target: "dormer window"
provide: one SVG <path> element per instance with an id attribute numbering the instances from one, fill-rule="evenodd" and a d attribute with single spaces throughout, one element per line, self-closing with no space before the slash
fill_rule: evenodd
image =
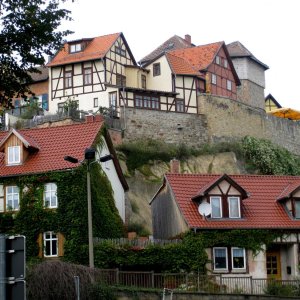
<path id="1" fill-rule="evenodd" d="M 12 146 L 8 147 L 8 163 L 9 165 L 18 164 L 21 162 L 21 154 L 20 156 L 21 147 L 19 146 Z"/>
<path id="2" fill-rule="evenodd" d="M 70 47 L 70 53 L 74 53 L 82 51 L 82 45 L 81 43 L 77 43 L 75 44 L 71 44 Z"/>
<path id="3" fill-rule="evenodd" d="M 229 218 L 240 218 L 240 202 L 239 197 L 228 197 L 229 216 Z"/>
<path id="4" fill-rule="evenodd" d="M 295 212 L 295 218 L 300 219 L 300 200 L 295 200 L 294 204 Z"/>
<path id="5" fill-rule="evenodd" d="M 212 197 L 210 198 L 211 208 L 211 217 L 214 218 L 222 218 L 222 206 L 221 197 Z"/>

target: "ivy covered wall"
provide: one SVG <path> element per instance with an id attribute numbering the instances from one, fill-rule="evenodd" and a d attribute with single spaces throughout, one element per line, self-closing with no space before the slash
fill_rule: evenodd
<path id="1" fill-rule="evenodd" d="M 47 231 L 51 231 L 58 232 L 64 235 L 65 239 L 64 248 L 64 259 L 76 263 L 87 264 L 88 260 L 88 231 L 87 210 L 86 165 L 81 165 L 80 167 L 66 172 L 57 172 L 35 175 L 22 176 L 11 178 L 2 178 L 1 181 L 4 185 L 17 185 L 20 190 L 20 209 L 17 213 L 9 212 L 0 214 L 0 232 L 3 233 L 26 235 L 26 250 L 27 257 L 36 257 L 39 252 L 39 247 L 37 241 L 40 233 Z M 111 186 L 99 164 L 91 164 L 91 187 L 93 219 L 93 233 L 94 237 L 108 238 L 115 238 L 124 236 L 124 229 L 122 221 L 115 206 Z M 43 194 L 44 184 L 49 182 L 56 183 L 57 189 L 58 209 L 49 209 L 44 207 L 43 198 Z"/>

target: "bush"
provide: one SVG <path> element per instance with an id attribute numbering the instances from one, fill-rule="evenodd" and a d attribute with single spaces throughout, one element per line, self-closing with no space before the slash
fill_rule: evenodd
<path id="1" fill-rule="evenodd" d="M 280 281 L 273 280 L 269 282 L 268 283 L 264 291 L 266 295 L 283 296 L 298 296 L 300 295 L 299 293 L 298 286 L 297 286 L 286 284 Z"/>

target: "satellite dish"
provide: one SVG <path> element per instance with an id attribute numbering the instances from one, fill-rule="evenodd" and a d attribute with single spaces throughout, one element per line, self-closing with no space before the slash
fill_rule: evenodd
<path id="1" fill-rule="evenodd" d="M 206 202 L 203 202 L 199 205 L 198 210 L 199 214 L 205 217 L 210 215 L 211 213 L 211 206 L 208 202 L 204 201 Z"/>

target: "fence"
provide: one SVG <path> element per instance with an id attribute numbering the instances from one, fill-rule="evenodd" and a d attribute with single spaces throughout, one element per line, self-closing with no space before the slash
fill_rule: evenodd
<path id="1" fill-rule="evenodd" d="M 251 276 L 243 277 L 230 277 L 219 275 L 206 275 L 181 273 L 171 274 L 148 272 L 133 272 L 121 271 L 117 269 L 111 269 L 107 270 L 99 269 L 95 269 L 95 277 L 96 281 L 109 285 L 119 285 L 129 287 L 159 289 L 164 289 L 164 288 L 172 290 L 211 293 L 236 294 L 266 294 L 275 285 L 277 289 L 284 288 L 289 288 L 291 293 L 296 292 L 299 296 L 300 280 L 286 280 L 262 279 L 252 278 Z"/>

